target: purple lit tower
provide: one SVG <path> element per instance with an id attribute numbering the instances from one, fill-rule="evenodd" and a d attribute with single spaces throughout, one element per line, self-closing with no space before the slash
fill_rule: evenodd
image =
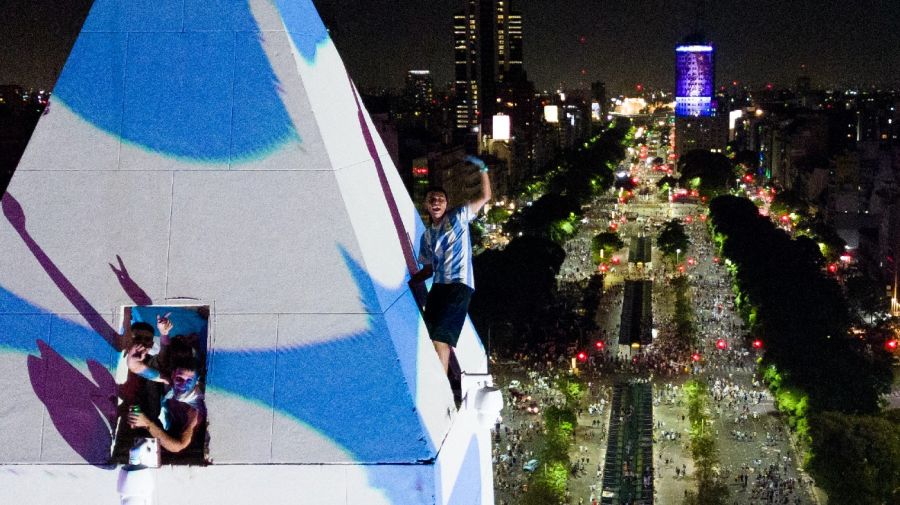
<path id="1" fill-rule="evenodd" d="M 714 84 L 714 47 L 701 37 L 694 38 L 690 37 L 676 47 L 676 116 L 683 117 L 712 116 L 714 112 L 713 102 Z"/>

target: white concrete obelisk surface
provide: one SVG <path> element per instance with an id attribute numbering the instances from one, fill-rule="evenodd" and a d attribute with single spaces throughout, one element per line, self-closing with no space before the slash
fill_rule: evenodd
<path id="1" fill-rule="evenodd" d="M 423 226 L 319 16 L 309 0 L 96 0 L 1 205 L 0 227 L 0 479 L 0 503 L 90 505 L 121 503 L 188 504 L 493 504 L 489 424 L 498 398 L 485 394 L 490 383 L 485 352 L 470 322 L 466 322 L 456 354 L 464 372 L 462 409 L 457 407 L 407 283 Z M 135 470 L 128 497 L 119 480 L 130 476 L 110 459 L 116 431 L 123 326 L 129 325 L 126 308 L 203 314 L 208 463 Z"/>

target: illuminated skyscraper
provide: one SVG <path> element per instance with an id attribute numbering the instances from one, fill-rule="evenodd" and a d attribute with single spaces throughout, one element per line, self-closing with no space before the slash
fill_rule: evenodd
<path id="1" fill-rule="evenodd" d="M 500 66 L 500 80 L 506 82 L 520 79 L 524 79 L 523 56 L 523 23 L 521 13 L 509 11 L 509 1 L 498 1 L 498 9 L 497 14 L 498 24 L 505 19 L 506 25 L 505 39 L 504 43 L 507 47 L 505 54 L 498 53 L 498 62 Z M 501 32 L 498 28 L 498 46 L 501 39 Z"/>
<path id="2" fill-rule="evenodd" d="M 409 105 L 414 113 L 422 116 L 426 115 L 432 106 L 433 96 L 433 79 L 429 70 L 409 70 L 406 76 L 406 86 L 405 90 L 406 98 L 410 101 Z"/>
<path id="3" fill-rule="evenodd" d="M 489 132 L 493 115 L 496 111 L 497 83 L 524 80 L 523 59 L 523 26 L 521 14 L 511 10 L 511 0 L 466 0 L 465 10 L 454 14 L 455 81 L 456 105 L 456 127 L 460 130 L 471 130 L 477 127 L 482 131 Z"/>
<path id="4" fill-rule="evenodd" d="M 682 117 L 695 116 L 708 116 L 713 115 L 714 73 L 714 48 L 700 36 L 688 38 L 676 47 L 676 115 Z"/>
<path id="5" fill-rule="evenodd" d="M 727 114 L 717 114 L 717 105 L 714 100 L 715 84 L 715 69 L 714 49 L 701 32 L 696 32 L 683 40 L 676 48 L 676 107 L 676 150 L 679 156 L 695 149 L 709 150 L 715 152 L 722 152 L 727 141 Z"/>
<path id="6" fill-rule="evenodd" d="M 478 38 L 476 11 L 474 7 L 475 0 L 467 0 L 467 10 L 454 15 L 455 81 L 456 107 L 456 129 L 465 130 L 478 125 L 477 116 L 479 100 L 478 86 L 479 74 L 477 64 L 479 52 L 477 42 Z"/>

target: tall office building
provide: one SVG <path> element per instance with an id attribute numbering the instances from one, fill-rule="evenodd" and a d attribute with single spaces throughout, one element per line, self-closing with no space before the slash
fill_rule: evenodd
<path id="1" fill-rule="evenodd" d="M 498 1 L 497 18 L 498 22 L 498 50 L 499 80 L 505 82 L 517 81 L 525 79 L 523 63 L 523 22 L 521 13 L 509 10 L 509 1 Z M 506 50 L 502 53 L 499 49 L 502 44 Z M 500 28 L 500 22 L 505 22 L 505 28 Z"/>
<path id="2" fill-rule="evenodd" d="M 472 8 L 473 1 L 467 1 L 467 10 L 454 15 L 455 78 L 454 83 L 455 96 L 456 128 L 460 130 L 467 130 L 478 125 L 477 116 L 479 99 L 478 90 L 478 68 L 475 63 L 478 59 L 477 30 L 476 15 Z"/>
<path id="3" fill-rule="evenodd" d="M 521 14 L 511 9 L 511 0 L 466 0 L 465 9 L 454 15 L 456 130 L 490 132 L 492 118 L 496 110 L 498 82 L 507 83 L 525 79 L 523 64 L 523 22 Z"/>
<path id="4" fill-rule="evenodd" d="M 714 48 L 700 31 L 687 37 L 676 46 L 676 105 L 675 109 L 676 151 L 680 157 L 692 150 L 699 149 L 720 152 L 724 150 L 728 137 L 727 110 L 719 112 L 714 98 L 715 88 L 715 69 Z"/>
<path id="5" fill-rule="evenodd" d="M 714 74 L 714 48 L 700 34 L 687 39 L 676 47 L 676 116 L 683 117 L 713 116 Z"/>
<path id="6" fill-rule="evenodd" d="M 404 95 L 409 102 L 408 106 L 410 107 L 412 112 L 418 116 L 424 116 L 432 109 L 433 103 L 433 79 L 429 70 L 411 70 L 407 72 L 406 78 Z"/>

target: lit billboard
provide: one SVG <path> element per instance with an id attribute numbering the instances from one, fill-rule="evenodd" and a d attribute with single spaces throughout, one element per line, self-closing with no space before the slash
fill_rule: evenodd
<path id="1" fill-rule="evenodd" d="M 734 130 L 736 125 L 737 121 L 742 118 L 744 112 L 740 109 L 734 110 L 729 113 L 729 130 Z"/>
<path id="2" fill-rule="evenodd" d="M 544 120 L 549 123 L 559 123 L 559 111 L 558 106 L 554 105 L 544 105 Z"/>
<path id="3" fill-rule="evenodd" d="M 510 116 L 506 115 L 494 115 L 492 125 L 493 139 L 497 141 L 503 141 L 510 140 Z"/>

